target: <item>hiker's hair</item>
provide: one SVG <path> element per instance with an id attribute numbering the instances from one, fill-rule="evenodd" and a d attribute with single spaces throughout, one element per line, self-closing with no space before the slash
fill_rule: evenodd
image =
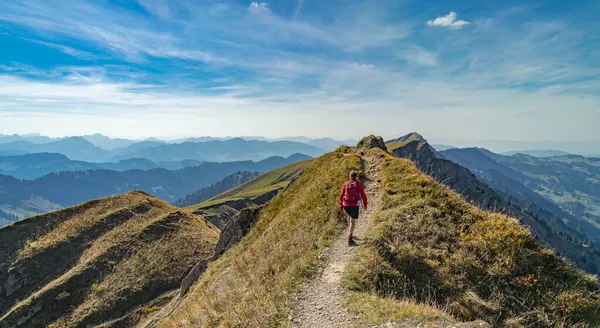
<path id="1" fill-rule="evenodd" d="M 357 172 L 353 171 L 351 171 L 349 175 L 351 179 L 356 179 L 358 175 Z"/>

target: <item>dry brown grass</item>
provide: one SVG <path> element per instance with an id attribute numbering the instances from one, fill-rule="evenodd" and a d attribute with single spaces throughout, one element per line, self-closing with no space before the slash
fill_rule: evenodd
<path id="1" fill-rule="evenodd" d="M 348 292 L 344 297 L 345 305 L 349 312 L 360 317 L 361 324 L 370 325 L 376 325 L 388 322 L 409 322 L 425 324 L 433 322 L 438 322 L 453 321 L 452 317 L 443 311 L 431 306 L 415 302 L 415 301 L 381 297 L 368 293 Z"/>
<path id="2" fill-rule="evenodd" d="M 577 270 L 549 250 L 536 243 L 529 231 L 512 218 L 483 211 L 467 203 L 455 193 L 421 173 L 410 161 L 386 156 L 383 166 L 384 188 L 381 211 L 372 220 L 366 246 L 356 253 L 344 276 L 344 283 L 349 289 L 360 292 L 435 305 L 464 320 L 482 319 L 497 327 L 583 327 L 600 325 L 600 301 L 596 279 Z"/>
<path id="3" fill-rule="evenodd" d="M 271 327 L 287 325 L 287 312 L 295 298 L 299 285 L 314 274 L 320 252 L 331 240 L 332 236 L 340 226 L 341 213 L 337 209 L 338 188 L 345 180 L 349 171 L 361 169 L 360 157 L 348 154 L 349 148 L 342 148 L 313 161 L 299 178 L 264 208 L 256 225 L 242 241 L 223 255 L 219 260 L 210 264 L 208 269 L 176 311 L 158 326 L 165 327 L 208 327 L 212 326 L 231 327 Z"/>
<path id="4" fill-rule="evenodd" d="M 55 228 L 42 235 L 28 241 L 25 247 L 19 253 L 19 260 L 24 260 L 52 247 L 57 244 L 69 239 L 88 228 L 92 225 L 105 218 L 110 214 L 115 212 L 115 209 L 122 209 L 128 207 L 132 204 L 143 201 L 145 195 L 138 193 L 131 193 L 119 196 L 108 197 L 96 206 L 88 208 L 83 207 L 81 211 L 72 217 L 75 219 L 64 220 Z M 60 211 L 56 211 L 45 215 L 49 216 L 53 214 L 60 215 Z"/>
<path id="5" fill-rule="evenodd" d="M 181 212 L 177 208 L 141 192 L 134 192 L 123 195 L 112 197 L 47 215 L 47 220 L 36 218 L 21 224 L 22 230 L 33 224 L 36 228 L 23 243 L 23 247 L 14 251 L 14 260 L 9 271 L 22 273 L 30 284 L 38 284 L 21 288 L 22 301 L 13 304 L 1 320 L 9 324 L 27 316 L 28 311 L 42 303 L 42 309 L 29 321 L 37 325 L 53 325 L 57 327 L 73 327 L 100 323 L 123 315 L 137 306 L 146 303 L 166 291 L 177 287 L 182 278 L 197 261 L 211 256 L 218 237 L 219 230 L 200 217 Z M 0 231 L 0 233 L 19 233 L 19 225 L 14 225 L 11 231 Z M 55 224 L 42 225 L 56 219 Z"/>

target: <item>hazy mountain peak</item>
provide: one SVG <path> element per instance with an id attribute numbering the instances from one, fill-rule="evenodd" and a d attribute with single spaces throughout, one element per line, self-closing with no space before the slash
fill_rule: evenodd
<path id="1" fill-rule="evenodd" d="M 401 137 L 387 141 L 387 143 L 398 142 L 404 142 L 409 141 L 416 140 L 420 142 L 427 142 L 427 141 L 423 136 L 416 132 L 412 132 Z"/>

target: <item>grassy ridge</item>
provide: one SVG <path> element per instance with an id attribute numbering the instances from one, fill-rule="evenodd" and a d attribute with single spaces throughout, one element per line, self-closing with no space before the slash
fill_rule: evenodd
<path id="1" fill-rule="evenodd" d="M 211 326 L 234 327 L 264 327 L 285 325 L 287 321 L 287 311 L 294 300 L 294 295 L 300 284 L 308 279 L 315 271 L 319 253 L 330 241 L 343 219 L 337 207 L 338 188 L 345 180 L 350 170 L 361 171 L 361 161 L 357 155 L 348 154 L 350 148 L 344 147 L 312 161 L 299 178 L 264 208 L 256 225 L 241 242 L 210 265 L 200 280 L 175 312 L 158 326 L 163 327 L 190 327 Z"/>
<path id="2" fill-rule="evenodd" d="M 555 255 L 553 251 L 537 244 L 529 231 L 512 218 L 483 211 L 466 203 L 456 194 L 423 174 L 408 160 L 385 156 L 383 165 L 384 192 L 380 211 L 374 215 L 368 235 L 366 246 L 355 253 L 344 275 L 343 282 L 349 289 L 363 293 L 402 300 L 410 300 L 444 309 L 458 318 L 465 320 L 482 319 L 498 327 L 576 327 L 597 326 L 600 322 L 600 302 L 596 278 L 582 273 Z M 381 311 L 380 323 L 391 319 L 387 314 L 395 311 Z M 373 322 L 373 311 L 369 311 L 368 321 Z M 353 312 L 360 314 L 360 307 Z"/>
<path id="3" fill-rule="evenodd" d="M 290 181 L 296 177 L 307 167 L 312 163 L 312 160 L 304 160 L 263 174 L 257 178 L 240 185 L 199 204 L 192 205 L 185 208 L 188 210 L 194 211 L 208 207 L 213 206 L 231 201 L 254 198 L 272 191 L 281 189 L 288 185 Z"/>
<path id="4" fill-rule="evenodd" d="M 123 315 L 137 306 L 153 299 L 166 291 L 177 287 L 183 277 L 196 262 L 211 255 L 218 238 L 218 230 L 202 218 L 180 211 L 175 207 L 142 192 L 131 192 L 127 194 L 92 201 L 70 208 L 23 220 L 0 230 L 0 281 L 14 281 L 10 296 L 1 299 L 1 308 L 7 312 L 0 313 L 0 327 L 26 323 L 30 326 L 55 327 L 68 327 L 94 325 Z"/>

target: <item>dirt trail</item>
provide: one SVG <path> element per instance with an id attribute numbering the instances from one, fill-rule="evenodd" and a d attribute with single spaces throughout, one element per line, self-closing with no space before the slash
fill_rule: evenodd
<path id="1" fill-rule="evenodd" d="M 291 326 L 296 328 L 331 327 L 347 327 L 356 322 L 356 318 L 350 315 L 343 306 L 342 297 L 343 292 L 339 282 L 354 248 L 348 246 L 347 229 L 333 242 L 331 247 L 324 252 L 323 256 L 324 260 L 321 266 L 321 270 L 316 278 L 307 284 L 299 296 L 296 306 L 291 315 Z M 380 159 L 369 156 L 362 156 L 366 178 L 363 182 L 369 203 L 366 211 L 362 208 L 355 229 L 354 235 L 358 237 L 356 245 L 360 245 L 367 229 L 371 214 L 378 210 L 381 187 L 380 166 Z"/>

